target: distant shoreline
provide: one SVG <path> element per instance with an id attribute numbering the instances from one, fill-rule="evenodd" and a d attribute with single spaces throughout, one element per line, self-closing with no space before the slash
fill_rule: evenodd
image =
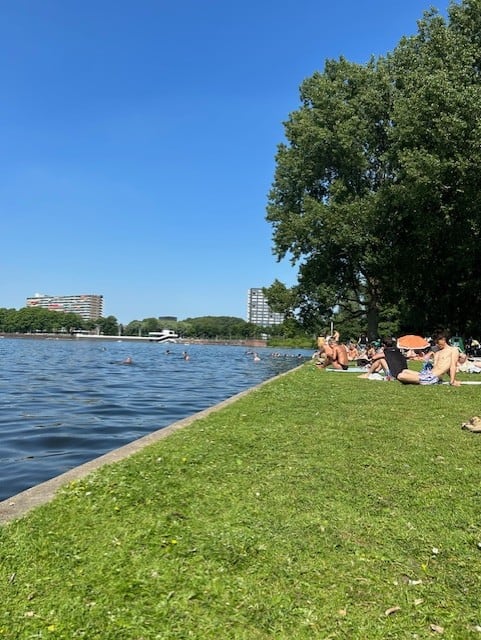
<path id="1" fill-rule="evenodd" d="M 74 335 L 63 333 L 8 333 L 0 332 L 0 338 L 57 340 L 99 340 L 127 342 L 149 342 L 163 344 L 173 344 L 166 341 L 159 341 L 151 337 L 136 336 L 86 335 Z M 212 339 L 184 338 L 186 339 L 178 339 L 175 343 L 190 345 L 194 344 L 223 345 L 254 347 L 267 347 L 267 340 L 248 339 L 244 340 Z"/>

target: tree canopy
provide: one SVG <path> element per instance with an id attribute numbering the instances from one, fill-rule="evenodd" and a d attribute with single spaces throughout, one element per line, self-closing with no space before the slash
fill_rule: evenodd
<path id="1" fill-rule="evenodd" d="M 81 329 L 85 326 L 83 320 L 79 315 L 71 313 L 66 313 L 40 308 L 25 307 L 18 310 L 12 309 L 0 308 L 0 331 L 7 333 L 19 333 L 42 332 L 48 333 L 69 332 L 76 329 Z"/>
<path id="2" fill-rule="evenodd" d="M 450 5 L 448 20 L 434 10 L 425 13 L 414 36 L 402 39 L 394 51 L 361 65 L 343 59 L 326 61 L 323 72 L 316 72 L 300 86 L 301 105 L 285 122 L 285 142 L 279 145 L 273 185 L 268 198 L 267 219 L 273 226 L 274 252 L 278 259 L 288 256 L 298 268 L 298 282 L 288 296 L 275 282 L 266 292 L 271 305 L 294 310 L 306 325 L 314 326 L 331 315 L 334 309 L 352 318 L 361 317 L 371 337 L 378 335 L 380 321 L 396 319 L 400 327 L 425 331 L 441 324 L 450 329 L 479 331 L 481 303 L 475 289 L 481 272 L 479 204 L 481 181 L 481 0 L 469 0 Z"/>

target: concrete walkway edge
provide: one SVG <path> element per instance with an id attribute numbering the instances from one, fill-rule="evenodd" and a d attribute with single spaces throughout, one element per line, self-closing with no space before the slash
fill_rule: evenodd
<path id="1" fill-rule="evenodd" d="M 48 502 L 54 498 L 55 494 L 61 487 L 74 480 L 83 478 L 93 471 L 105 465 L 120 461 L 130 456 L 144 448 L 197 421 L 235 402 L 239 399 L 264 385 L 293 372 L 299 367 L 295 368 L 264 381 L 256 386 L 241 392 L 213 406 L 164 427 L 70 470 L 64 473 L 0 502 L 0 526 L 23 516 L 32 509 Z"/>

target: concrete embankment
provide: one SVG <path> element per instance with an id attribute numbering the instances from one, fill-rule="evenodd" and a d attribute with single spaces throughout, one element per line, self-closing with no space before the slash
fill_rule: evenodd
<path id="1" fill-rule="evenodd" d="M 107 464 L 112 464 L 128 457 L 148 446 L 191 424 L 196 421 L 235 402 L 244 396 L 272 381 L 272 379 L 263 382 L 250 389 L 241 392 L 207 409 L 203 410 L 156 431 L 110 452 L 72 469 L 62 474 L 0 502 L 0 525 L 21 517 L 34 508 L 51 500 L 62 486 L 79 479 Z M 291 370 L 275 377 L 280 378 L 290 373 Z"/>

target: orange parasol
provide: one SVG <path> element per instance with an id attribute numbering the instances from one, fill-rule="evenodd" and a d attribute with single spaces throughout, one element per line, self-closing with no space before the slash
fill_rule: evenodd
<path id="1" fill-rule="evenodd" d="M 426 339 L 420 336 L 416 335 L 406 335 L 398 338 L 397 343 L 398 348 L 402 349 L 415 350 L 420 350 L 428 348 L 430 344 Z"/>

